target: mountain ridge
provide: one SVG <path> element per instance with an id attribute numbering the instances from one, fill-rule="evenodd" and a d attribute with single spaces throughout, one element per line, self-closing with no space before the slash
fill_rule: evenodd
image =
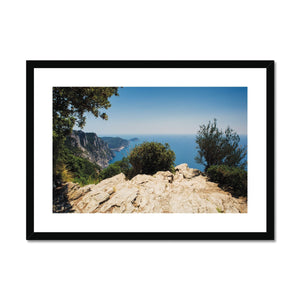
<path id="1" fill-rule="evenodd" d="M 88 132 L 84 132 L 80 130 L 73 130 L 71 134 L 67 137 L 65 142 L 66 146 L 70 149 L 78 149 L 81 151 L 80 156 L 87 159 L 91 162 L 96 164 L 103 168 L 107 167 L 109 165 L 109 161 L 115 156 L 113 152 L 109 147 L 107 143 L 98 137 L 96 133 Z"/>

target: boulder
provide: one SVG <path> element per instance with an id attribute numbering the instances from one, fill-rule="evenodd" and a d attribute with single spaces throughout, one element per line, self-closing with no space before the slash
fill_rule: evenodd
<path id="1" fill-rule="evenodd" d="M 201 172 L 197 169 L 188 168 L 188 165 L 186 163 L 176 166 L 175 169 L 176 173 L 179 174 L 183 175 L 183 178 L 188 179 L 190 179 L 201 174 Z"/>

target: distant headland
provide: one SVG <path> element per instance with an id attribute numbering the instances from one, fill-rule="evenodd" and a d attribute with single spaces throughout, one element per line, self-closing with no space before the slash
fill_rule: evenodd
<path id="1" fill-rule="evenodd" d="M 137 137 L 129 139 L 128 140 L 123 138 L 117 137 L 101 137 L 102 140 L 107 143 L 108 146 L 110 150 L 119 152 L 125 148 L 129 146 L 130 142 L 138 141 L 139 140 Z"/>

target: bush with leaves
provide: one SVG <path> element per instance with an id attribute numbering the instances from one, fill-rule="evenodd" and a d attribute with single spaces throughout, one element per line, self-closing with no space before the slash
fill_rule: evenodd
<path id="1" fill-rule="evenodd" d="M 167 143 L 163 145 L 163 144 L 155 142 L 145 142 L 141 144 L 134 147 L 131 151 L 128 157 L 129 161 L 132 166 L 132 170 L 130 176 L 132 177 L 138 174 L 147 174 L 152 175 L 159 171 L 169 171 L 174 172 L 174 168 L 175 154 L 170 148 L 170 147 Z"/>
<path id="2" fill-rule="evenodd" d="M 123 159 L 112 164 L 111 164 L 106 168 L 102 170 L 100 175 L 102 180 L 108 178 L 112 177 L 121 173 L 122 173 L 127 177 L 128 177 L 131 167 L 129 161 L 127 157 L 124 157 Z"/>
<path id="3" fill-rule="evenodd" d="M 230 192 L 235 196 L 247 196 L 247 171 L 240 168 L 235 167 L 231 167 L 224 165 L 215 165 L 208 168 L 207 173 L 211 181 L 219 183 L 221 187 Z"/>
<path id="4" fill-rule="evenodd" d="M 241 138 L 229 127 L 224 131 L 217 129 L 217 122 L 214 118 L 214 122 L 210 122 L 206 125 L 201 125 L 196 138 L 196 142 L 198 151 L 198 156 L 195 157 L 196 162 L 205 165 L 205 172 L 211 165 L 226 165 L 232 167 L 238 167 L 244 169 L 246 165 L 245 159 L 247 152 L 246 147 L 240 147 L 239 143 Z"/>

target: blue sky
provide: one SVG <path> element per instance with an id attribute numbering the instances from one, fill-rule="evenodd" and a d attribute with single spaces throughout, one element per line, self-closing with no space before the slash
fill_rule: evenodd
<path id="1" fill-rule="evenodd" d="M 207 124 L 209 120 L 217 119 L 218 127 L 224 129 L 229 125 L 233 129 L 240 135 L 247 134 L 247 87 L 124 87 L 119 89 L 119 97 L 114 96 L 110 98 L 111 106 L 106 112 L 108 115 L 108 120 L 96 119 L 92 114 L 87 114 L 87 119 L 86 126 L 82 129 L 87 132 L 95 132 L 101 136 L 134 134 L 138 135 L 147 134 L 196 134 L 201 124 Z"/>

